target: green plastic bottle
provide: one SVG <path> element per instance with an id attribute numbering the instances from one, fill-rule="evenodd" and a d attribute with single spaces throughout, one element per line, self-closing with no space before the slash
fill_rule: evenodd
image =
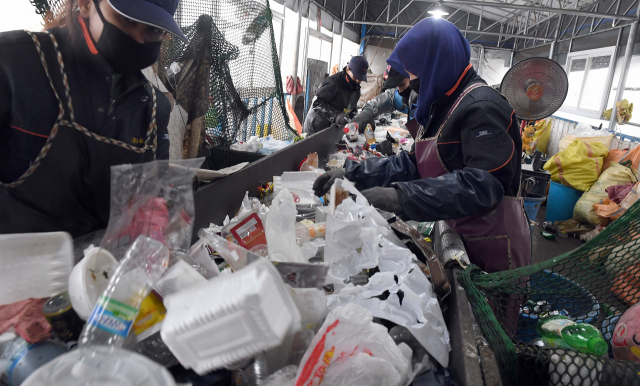
<path id="1" fill-rule="evenodd" d="M 588 324 L 582 323 L 576 323 L 563 315 L 554 315 L 549 317 L 541 318 L 538 323 L 537 330 L 543 339 L 554 340 L 561 338 L 569 345 L 576 350 L 585 353 L 590 353 L 598 355 L 605 355 L 608 350 L 608 346 L 601 334 L 596 328 Z"/>

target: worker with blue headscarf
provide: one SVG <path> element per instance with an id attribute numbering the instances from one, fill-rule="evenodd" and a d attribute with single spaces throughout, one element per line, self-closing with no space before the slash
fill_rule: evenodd
<path id="1" fill-rule="evenodd" d="M 470 63 L 470 47 L 466 39 L 452 23 L 441 19 L 429 18 L 418 23 L 401 39 L 387 61 L 396 71 L 403 71 L 410 77 L 410 88 L 418 93 L 417 108 L 414 113 L 416 129 L 414 150 L 386 158 L 374 158 L 357 163 L 348 161 L 344 169 L 330 172 L 318 178 L 314 185 L 315 194 L 326 192 L 336 178 L 346 178 L 351 180 L 373 206 L 396 214 L 402 218 L 419 221 L 444 220 L 462 236 L 470 261 L 486 272 L 502 271 L 531 264 L 531 240 L 529 226 L 519 194 L 521 175 L 521 138 L 514 110 L 503 96 L 489 86 L 477 74 Z"/>

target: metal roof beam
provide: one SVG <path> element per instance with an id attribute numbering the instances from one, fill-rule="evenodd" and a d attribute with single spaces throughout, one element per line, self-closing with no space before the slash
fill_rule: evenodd
<path id="1" fill-rule="evenodd" d="M 409 29 L 414 25 L 400 24 L 379 22 L 375 22 L 354 20 L 345 20 L 345 23 L 361 24 L 365 24 L 375 26 L 396 27 Z M 482 32 L 483 35 L 498 36 L 509 37 L 513 38 L 526 39 L 534 39 L 546 41 L 553 41 L 553 38 L 548 38 L 535 36 L 523 35 L 510 34 L 495 32 Z M 466 32 L 470 34 L 476 34 L 480 33 L 476 30 L 460 29 L 460 32 L 464 33 Z"/>
<path id="2" fill-rule="evenodd" d="M 559 14 L 577 15 L 591 17 L 601 17 L 632 21 L 636 19 L 636 16 L 618 15 L 603 13 L 584 11 L 573 9 L 546 7 L 523 5 L 510 3 L 485 2 L 470 0 L 417 0 L 417 1 L 434 3 L 442 2 L 442 4 L 468 5 L 472 6 L 485 7 L 506 8 L 522 10 L 526 10 L 540 12 L 547 12 Z"/>

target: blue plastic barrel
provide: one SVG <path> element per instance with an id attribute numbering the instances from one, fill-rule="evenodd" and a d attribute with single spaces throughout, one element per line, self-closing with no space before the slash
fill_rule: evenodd
<path id="1" fill-rule="evenodd" d="M 545 201 L 546 197 L 541 195 L 535 194 L 530 194 L 524 197 L 524 209 L 530 221 L 536 221 L 537 214 L 540 208 L 541 204 Z"/>
<path id="2" fill-rule="evenodd" d="M 545 221 L 551 222 L 567 220 L 573 218 L 573 211 L 576 203 L 583 193 L 582 191 L 559 184 L 552 181 L 550 183 L 545 219 Z"/>

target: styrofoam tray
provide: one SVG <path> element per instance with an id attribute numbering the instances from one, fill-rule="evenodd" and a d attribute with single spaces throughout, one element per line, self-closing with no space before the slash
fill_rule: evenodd
<path id="1" fill-rule="evenodd" d="M 66 232 L 54 232 L 52 233 L 40 233 L 0 235 L 0 305 L 8 304 L 32 298 L 46 298 L 67 291 L 68 281 L 74 262 L 72 237 Z"/>
<path id="2" fill-rule="evenodd" d="M 161 338 L 185 368 L 191 368 L 200 375 L 252 356 L 257 353 L 277 346 L 281 343 L 290 328 L 299 329 L 300 315 L 278 272 L 271 262 L 265 259 L 257 261 L 232 274 L 220 276 L 200 285 L 189 288 L 166 297 L 164 301 L 167 312 L 161 331 Z"/>

